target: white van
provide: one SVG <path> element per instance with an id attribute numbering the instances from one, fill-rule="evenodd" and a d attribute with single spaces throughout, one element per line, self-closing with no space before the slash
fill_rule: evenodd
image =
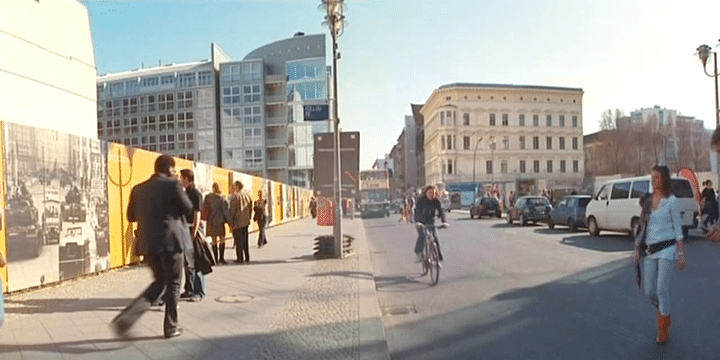
<path id="1" fill-rule="evenodd" d="M 626 178 L 609 181 L 604 184 L 587 206 L 586 211 L 587 226 L 590 234 L 596 237 L 603 230 L 626 232 L 632 234 L 638 224 L 641 211 L 639 199 L 652 190 L 651 176 Z M 697 218 L 699 207 L 695 200 L 692 186 L 688 180 L 682 177 L 672 176 L 671 192 L 678 198 L 684 237 L 688 237 L 688 229 L 697 227 Z"/>

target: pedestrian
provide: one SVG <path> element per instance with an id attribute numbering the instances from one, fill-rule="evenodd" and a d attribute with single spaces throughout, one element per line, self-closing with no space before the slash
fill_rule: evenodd
<path id="1" fill-rule="evenodd" d="M 252 207 L 252 200 L 249 194 L 243 190 L 243 184 L 239 181 L 235 181 L 233 185 L 233 194 L 231 195 L 229 209 L 229 223 L 233 231 L 233 235 L 235 244 L 236 258 L 235 263 L 241 263 L 245 262 L 249 263 L 248 229 L 250 222 Z"/>
<path id="2" fill-rule="evenodd" d="M 311 197 L 309 207 L 311 215 L 313 219 L 316 218 L 317 214 L 317 203 L 315 198 L 313 197 Z"/>
<path id="3" fill-rule="evenodd" d="M 2 281 L 2 277 L 0 277 L 0 328 L 2 327 L 5 321 L 4 300 L 4 286 Z M 6 264 L 5 259 L 2 253 L 0 251 L 0 268 L 4 267 Z"/>
<path id="4" fill-rule="evenodd" d="M 186 216 L 190 236 L 193 242 L 193 250 L 185 252 L 185 291 L 179 296 L 194 302 L 201 301 L 206 296 L 205 287 L 205 279 L 204 275 L 207 271 L 206 267 L 204 272 L 200 270 L 203 252 L 201 248 L 202 244 L 195 244 L 199 241 L 205 241 L 204 236 L 202 238 L 200 213 L 202 201 L 202 195 L 199 190 L 195 187 L 193 170 L 188 169 L 184 169 L 180 171 L 180 179 L 192 204 L 192 213 Z"/>
<path id="5" fill-rule="evenodd" d="M 212 244 L 212 250 L 216 263 L 221 264 L 226 264 L 224 259 L 225 247 L 225 238 L 226 234 L 225 223 L 229 216 L 229 211 L 227 201 L 222 197 L 219 184 L 213 183 L 212 188 L 212 192 L 205 197 L 203 208 L 206 213 L 206 235 L 211 238 Z"/>
<path id="6" fill-rule="evenodd" d="M 720 156 L 720 129 L 716 129 L 711 137 L 710 144 L 711 150 Z M 713 242 L 720 242 L 720 225 L 716 222 L 711 228 L 709 232 L 705 235 Z"/>
<path id="7" fill-rule="evenodd" d="M 434 219 L 436 216 L 440 218 L 444 228 L 448 227 L 445 215 L 440 202 L 437 196 L 437 188 L 433 185 L 427 185 L 424 189 L 423 195 L 417 198 L 416 203 L 416 207 L 414 215 L 414 221 L 418 236 L 416 242 L 414 250 L 415 254 L 415 262 L 418 263 L 422 262 L 422 254 L 425 244 L 424 225 L 434 225 Z M 443 258 L 435 228 L 430 228 L 438 251 L 439 261 L 443 261 Z"/>
<path id="8" fill-rule="evenodd" d="M 640 235 L 636 237 L 636 244 L 635 263 L 642 268 L 642 281 L 645 293 L 657 311 L 658 334 L 656 340 L 657 344 L 663 344 L 668 341 L 671 322 L 670 291 L 674 264 L 682 271 L 685 267 L 685 261 L 681 217 L 677 199 L 671 192 L 671 182 L 669 169 L 662 165 L 656 165 L 652 170 L 652 183 L 653 193 L 647 195 L 641 199 L 641 205 L 643 209 L 641 216 L 641 228 Z"/>
<path id="9" fill-rule="evenodd" d="M 716 198 L 715 192 L 711 180 L 706 180 L 703 184 L 705 187 L 702 192 L 703 210 L 704 218 L 701 227 L 705 233 L 707 230 L 717 219 L 718 215 L 718 204 Z"/>
<path id="10" fill-rule="evenodd" d="M 258 190 L 258 200 L 256 200 L 253 208 L 254 214 L 253 219 L 258 225 L 259 232 L 258 235 L 258 249 L 267 244 L 266 234 L 265 231 L 267 215 L 266 212 L 266 207 L 267 201 L 264 199 L 262 190 Z"/>
<path id="11" fill-rule="evenodd" d="M 135 254 L 143 255 L 153 273 L 153 282 L 117 316 L 111 321 L 111 326 L 118 336 L 124 336 L 137 320 L 159 297 L 165 288 L 165 301 L 164 334 L 166 338 L 182 335 L 182 328 L 178 323 L 178 305 L 183 267 L 183 252 L 193 248 L 186 218 L 192 214 L 193 205 L 176 176 L 174 159 L 167 155 L 161 155 L 155 160 L 154 173 L 148 180 L 135 186 L 131 191 L 127 211 L 128 221 L 138 223 Z"/>

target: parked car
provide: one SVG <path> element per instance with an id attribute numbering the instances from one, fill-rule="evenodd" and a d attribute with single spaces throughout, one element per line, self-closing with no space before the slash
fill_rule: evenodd
<path id="1" fill-rule="evenodd" d="M 473 205 L 470 209 L 470 218 L 472 219 L 476 216 L 481 219 L 484 215 L 489 217 L 494 216 L 501 218 L 501 213 L 499 205 L 498 200 L 492 197 L 477 197 Z"/>
<path id="2" fill-rule="evenodd" d="M 542 222 L 547 222 L 548 217 L 551 210 L 552 206 L 547 198 L 542 196 L 523 196 L 518 198 L 514 206 L 508 209 L 507 220 L 508 224 L 512 224 L 516 220 L 521 224 L 519 225 L 524 226 L 529 222 L 535 223 Z"/>
<path id="3" fill-rule="evenodd" d="M 38 211 L 35 207 L 31 197 L 18 196 L 8 200 L 6 205 L 7 219 L 7 257 L 9 261 L 14 261 L 20 259 L 37 258 L 41 253 L 44 245 L 43 232 L 39 222 Z"/>
<path id="4" fill-rule="evenodd" d="M 588 232 L 595 237 L 603 230 L 634 233 L 638 225 L 641 211 L 639 200 L 646 194 L 652 192 L 652 184 L 650 175 L 641 177 L 625 178 L 607 182 L 603 185 L 587 206 L 586 212 Z M 671 191 L 678 200 L 684 237 L 688 237 L 688 229 L 697 227 L 698 206 L 695 201 L 693 188 L 688 180 L 674 175 L 671 179 Z"/>
<path id="5" fill-rule="evenodd" d="M 550 229 L 553 229 L 555 225 L 567 225 L 569 231 L 573 232 L 579 227 L 586 227 L 586 221 L 585 214 L 587 204 L 591 201 L 592 197 L 589 195 L 569 195 L 564 197 L 554 206 L 550 212 L 549 218 L 547 222 Z"/>

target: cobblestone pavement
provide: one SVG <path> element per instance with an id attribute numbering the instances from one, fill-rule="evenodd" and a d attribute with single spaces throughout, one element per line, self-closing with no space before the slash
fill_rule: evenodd
<path id="1" fill-rule="evenodd" d="M 74 359 L 79 358 L 168 359 L 389 359 L 377 301 L 364 231 L 361 220 L 344 220 L 345 233 L 355 237 L 356 254 L 342 259 L 312 260 L 313 238 L 333 232 L 331 227 L 317 227 L 310 218 L 267 229 L 269 245 L 262 248 L 251 248 L 251 264 L 218 266 L 206 277 L 208 298 L 198 303 L 182 302 L 180 306 L 180 321 L 186 332 L 181 337 L 167 340 L 162 337 L 162 309 L 154 308 L 146 313 L 132 330 L 128 340 L 115 339 L 108 326 L 110 320 L 138 294 L 151 281 L 151 272 L 142 266 L 119 269 L 39 289 L 9 295 L 6 299 L 7 323 L 0 330 L 0 359 Z M 234 260 L 234 249 L 227 249 L 226 260 Z"/>

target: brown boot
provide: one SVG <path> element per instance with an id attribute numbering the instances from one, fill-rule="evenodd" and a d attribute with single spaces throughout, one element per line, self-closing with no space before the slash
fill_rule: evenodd
<path id="1" fill-rule="evenodd" d="M 658 311 L 658 333 L 656 341 L 659 344 L 665 344 L 669 339 L 669 329 L 672 323 L 670 315 L 666 316 L 661 315 Z"/>

